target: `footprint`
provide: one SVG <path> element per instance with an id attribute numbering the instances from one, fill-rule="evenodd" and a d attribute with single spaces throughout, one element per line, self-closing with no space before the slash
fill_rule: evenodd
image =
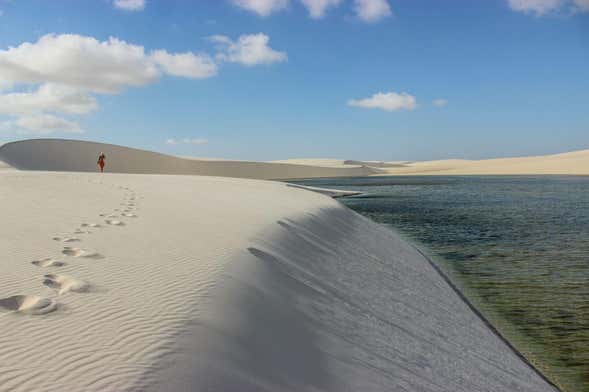
<path id="1" fill-rule="evenodd" d="M 102 256 L 98 253 L 94 251 L 71 247 L 64 247 L 62 253 L 65 255 L 78 258 L 101 258 Z"/>
<path id="2" fill-rule="evenodd" d="M 123 226 L 125 225 L 123 221 L 112 219 L 109 219 L 105 220 L 105 222 L 110 225 Z"/>
<path id="3" fill-rule="evenodd" d="M 82 241 L 78 238 L 74 237 L 63 237 L 65 238 L 59 237 L 53 237 L 53 240 L 62 242 L 66 243 L 73 242 L 78 242 Z"/>
<path id="4" fill-rule="evenodd" d="M 47 274 L 43 283 L 47 286 L 57 290 L 59 295 L 72 291 L 73 292 L 87 292 L 90 287 L 89 283 L 82 280 L 77 279 L 67 275 Z"/>
<path id="5" fill-rule="evenodd" d="M 61 261 L 60 261 L 53 258 L 44 258 L 46 259 L 36 260 L 31 262 L 31 264 L 41 267 L 61 267 L 67 264 Z"/>
<path id="6" fill-rule="evenodd" d="M 138 216 L 137 215 L 133 213 L 127 212 L 129 213 L 123 213 L 122 215 L 125 217 L 130 217 L 134 218 Z"/>
<path id="7" fill-rule="evenodd" d="M 82 222 L 81 227 L 90 227 L 97 228 L 101 227 L 100 224 L 94 223 L 83 223 Z"/>
<path id="8" fill-rule="evenodd" d="M 52 312 L 57 309 L 57 305 L 56 301 L 45 297 L 26 295 L 17 295 L 1 299 L 0 300 L 0 308 L 9 311 L 35 315 L 40 315 Z"/>
<path id="9" fill-rule="evenodd" d="M 115 214 L 111 214 L 106 217 L 111 218 L 116 218 L 119 216 Z"/>
<path id="10" fill-rule="evenodd" d="M 82 230 L 78 228 L 74 231 L 74 234 L 90 234 L 91 232 L 86 230 Z"/>

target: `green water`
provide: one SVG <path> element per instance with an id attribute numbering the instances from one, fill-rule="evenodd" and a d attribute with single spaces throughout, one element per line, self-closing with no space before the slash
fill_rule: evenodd
<path id="1" fill-rule="evenodd" d="M 364 191 L 364 196 L 340 199 L 345 205 L 377 222 L 387 225 L 424 247 L 448 272 L 471 300 L 522 353 L 565 391 L 589 391 L 589 177 L 559 176 L 511 177 L 380 177 L 312 180 L 297 183 L 308 185 Z"/>

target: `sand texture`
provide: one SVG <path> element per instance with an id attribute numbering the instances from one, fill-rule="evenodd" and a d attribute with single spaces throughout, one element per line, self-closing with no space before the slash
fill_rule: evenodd
<path id="1" fill-rule="evenodd" d="M 0 333 L 0 391 L 396 391 L 435 392 L 510 391 L 539 392 L 556 390 L 489 327 L 418 250 L 391 231 L 347 209 L 332 198 L 342 193 L 269 181 L 206 176 L 62 172 L 6 170 L 0 171 Z M 76 155 L 63 152 L 73 146 L 88 152 L 97 146 L 54 141 L 43 146 L 54 150 L 40 158 L 37 143 L 14 144 L 2 157 L 18 167 L 33 159 L 73 157 L 56 163 L 78 172 Z M 151 167 L 144 152 L 126 149 L 127 158 Z"/>

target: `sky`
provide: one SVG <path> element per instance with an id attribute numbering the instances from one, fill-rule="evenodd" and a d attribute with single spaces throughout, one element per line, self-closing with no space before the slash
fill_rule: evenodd
<path id="1" fill-rule="evenodd" d="M 269 160 L 295 158 L 326 158 L 387 160 L 476 159 L 556 153 L 589 148 L 589 0 L 93 0 L 0 0 L 0 142 L 41 137 L 80 139 L 124 145 L 178 155 L 253 160 Z"/>

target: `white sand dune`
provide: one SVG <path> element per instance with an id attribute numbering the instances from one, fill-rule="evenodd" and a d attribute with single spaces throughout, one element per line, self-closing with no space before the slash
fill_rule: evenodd
<path id="1" fill-rule="evenodd" d="M 0 271 L 0 391 L 457 391 L 514 391 L 539 392 L 556 390 L 532 369 L 479 317 L 423 255 L 392 232 L 356 214 L 325 195 L 276 182 L 230 178 L 193 176 L 39 172 L 7 170 L 0 172 Z M 9 159 L 21 165 L 35 155 L 30 150 L 21 158 L 11 149 Z M 52 156 L 62 156 L 60 149 L 72 147 L 71 142 L 54 143 Z M 76 154 L 67 169 L 84 171 Z M 143 151 L 136 158 L 151 168 Z M 112 218 L 125 225 L 108 224 Z M 70 237 L 80 241 L 63 242 Z"/>
<path id="2" fill-rule="evenodd" d="M 0 159 L 13 167 L 24 170 L 97 172 L 97 158 L 101 151 L 106 155 L 106 171 L 113 173 L 203 175 L 261 179 L 292 179 L 299 178 L 364 176 L 377 173 L 376 169 L 360 166 L 333 167 L 262 162 L 188 159 L 147 151 L 107 144 L 72 140 L 48 139 L 34 139 L 3 144 L 0 148 Z"/>
<path id="3" fill-rule="evenodd" d="M 355 167 L 359 166 L 374 169 L 372 175 L 589 175 L 589 150 L 584 150 L 566 153 L 540 156 L 475 160 L 453 159 L 429 161 L 405 162 L 400 161 L 394 162 L 323 159 L 296 159 L 277 161 L 287 163 L 303 165 L 313 165 L 337 168 Z"/>
<path id="4" fill-rule="evenodd" d="M 452 160 L 430 161 L 409 163 L 397 168 L 387 168 L 387 174 L 400 175 L 497 175 L 589 175 L 589 150 L 573 152 L 542 156 L 491 159 L 483 160 Z"/>

